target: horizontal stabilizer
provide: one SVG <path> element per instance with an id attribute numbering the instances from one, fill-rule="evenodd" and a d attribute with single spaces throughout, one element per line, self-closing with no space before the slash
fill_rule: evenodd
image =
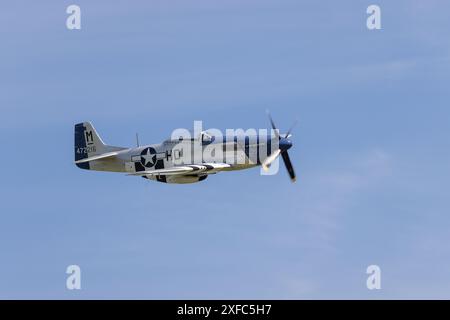
<path id="1" fill-rule="evenodd" d="M 90 161 L 99 160 L 112 157 L 117 155 L 120 151 L 113 151 L 115 152 L 110 152 L 86 158 L 76 161 L 75 162 L 76 164 L 90 162 Z"/>

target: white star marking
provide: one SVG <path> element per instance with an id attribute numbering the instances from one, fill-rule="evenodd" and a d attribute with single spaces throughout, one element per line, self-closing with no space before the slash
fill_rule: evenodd
<path id="1" fill-rule="evenodd" d="M 141 155 L 145 160 L 145 165 L 146 167 L 149 162 L 152 164 L 154 163 L 153 160 L 154 155 L 150 153 L 150 149 L 147 149 L 147 153 L 143 155 Z"/>

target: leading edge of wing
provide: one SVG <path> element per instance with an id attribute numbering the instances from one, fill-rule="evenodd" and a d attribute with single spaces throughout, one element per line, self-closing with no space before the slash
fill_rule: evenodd
<path id="1" fill-rule="evenodd" d="M 210 173 L 219 171 L 226 168 L 228 168 L 231 166 L 229 164 L 221 163 L 204 163 L 200 164 L 197 164 L 181 166 L 177 166 L 169 168 L 164 169 L 160 169 L 130 173 L 127 175 L 140 176 L 149 176 L 170 175 L 196 174 L 201 172 L 204 173 Z"/>

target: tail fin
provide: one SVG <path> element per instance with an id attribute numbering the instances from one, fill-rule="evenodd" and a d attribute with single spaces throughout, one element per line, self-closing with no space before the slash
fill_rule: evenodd
<path id="1" fill-rule="evenodd" d="M 86 162 L 76 163 L 82 160 L 95 157 L 99 158 L 100 155 L 110 153 L 121 150 L 126 148 L 115 147 L 106 145 L 100 137 L 93 126 L 90 122 L 83 122 L 75 125 L 75 160 L 76 164 L 79 168 L 86 169 L 90 170 L 89 160 Z"/>

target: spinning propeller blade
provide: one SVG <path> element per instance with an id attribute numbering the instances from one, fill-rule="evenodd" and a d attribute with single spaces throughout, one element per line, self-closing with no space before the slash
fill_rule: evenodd
<path id="1" fill-rule="evenodd" d="M 298 121 L 296 120 L 290 128 L 284 137 L 281 137 L 277 128 L 268 110 L 267 112 L 268 116 L 273 130 L 274 130 L 276 136 L 279 140 L 279 149 L 276 150 L 270 155 L 265 160 L 262 164 L 263 169 L 266 171 L 268 170 L 272 162 L 281 154 L 284 163 L 289 175 L 292 182 L 296 182 L 296 177 L 294 169 L 287 151 L 292 145 L 291 141 L 287 140 L 291 137 L 291 132 L 293 128 L 294 128 Z"/>

